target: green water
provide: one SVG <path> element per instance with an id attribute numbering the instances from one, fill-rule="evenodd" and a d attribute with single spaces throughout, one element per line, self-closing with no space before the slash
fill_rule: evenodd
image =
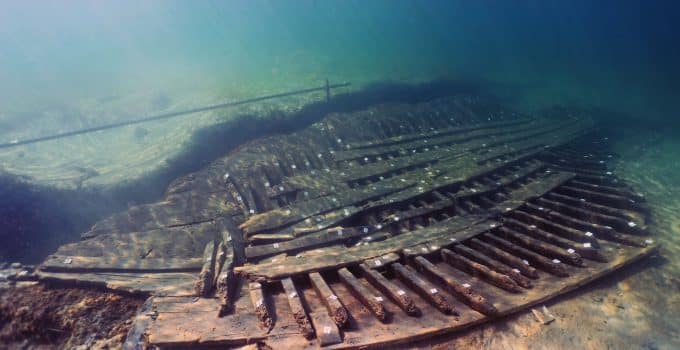
<path id="1" fill-rule="evenodd" d="M 635 116 L 663 120 L 675 111 L 680 73 L 677 63 L 680 53 L 675 39 L 678 8 L 673 2 L 607 1 L 506 2 L 502 1 L 253 1 L 152 1 L 92 2 L 84 1 L 4 2 L 0 7 L 0 117 L 20 129 L 47 110 L 64 105 L 77 109 L 87 101 L 109 102 L 136 96 L 166 95 L 177 99 L 191 94 L 235 98 L 318 84 L 326 78 L 336 81 L 350 81 L 357 85 L 378 81 L 425 81 L 436 78 L 462 79 L 483 82 L 496 93 L 505 95 L 528 110 L 557 102 L 603 107 Z M 107 116 L 86 116 L 99 121 Z"/>

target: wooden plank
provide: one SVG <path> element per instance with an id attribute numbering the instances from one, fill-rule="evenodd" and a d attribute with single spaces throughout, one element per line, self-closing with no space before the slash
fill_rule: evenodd
<path id="1" fill-rule="evenodd" d="M 599 224 L 611 226 L 618 230 L 632 232 L 637 234 L 642 230 L 632 228 L 627 224 L 632 220 L 625 220 L 621 217 L 604 214 L 583 208 L 578 207 L 545 198 L 540 198 L 535 202 L 544 207 L 549 208 L 579 219 L 586 221 L 593 221 Z"/>
<path id="2" fill-rule="evenodd" d="M 588 201 L 584 198 L 580 198 L 554 192 L 547 194 L 547 198 L 574 206 L 590 210 L 591 211 L 613 216 L 619 217 L 627 221 L 631 221 L 635 220 L 637 215 L 632 211 L 624 209 L 615 208 L 602 205 Z"/>
<path id="3" fill-rule="evenodd" d="M 642 247 L 645 245 L 644 240 L 638 237 L 618 233 L 610 226 L 605 226 L 588 222 L 565 215 L 555 211 L 541 209 L 535 205 L 527 204 L 527 209 L 533 213 L 564 225 L 577 228 L 589 232 L 595 233 L 595 236 L 601 239 L 605 239 L 624 244 Z M 636 225 L 633 221 L 634 227 Z"/>
<path id="4" fill-rule="evenodd" d="M 563 264 L 557 259 L 551 259 L 532 251 L 516 245 L 495 235 L 489 234 L 484 234 L 482 237 L 488 242 L 497 246 L 504 250 L 510 252 L 523 258 L 528 262 L 537 266 L 557 276 L 564 277 L 570 276 L 564 264 Z"/>
<path id="5" fill-rule="evenodd" d="M 566 249 L 569 252 L 573 251 L 585 258 L 602 262 L 606 262 L 607 258 L 596 248 L 590 244 L 586 245 L 569 240 L 543 230 L 533 225 L 528 225 L 512 218 L 504 218 L 503 220 L 504 224 L 522 232 L 530 236 Z"/>
<path id="6" fill-rule="evenodd" d="M 587 232 L 580 231 L 564 225 L 558 224 L 544 218 L 530 214 L 520 210 L 516 210 L 509 214 L 512 217 L 523 222 L 532 224 L 544 229 L 544 230 L 554 232 L 570 240 L 582 243 L 589 243 L 595 247 L 599 247 L 599 243 L 597 239 L 593 234 L 589 234 Z"/>
<path id="7" fill-rule="evenodd" d="M 144 334 L 149 325 L 151 318 L 148 314 L 152 311 L 152 306 L 153 302 L 152 297 L 149 297 L 136 313 L 135 317 L 122 345 L 122 350 L 135 350 L 144 348 L 145 344 L 145 336 Z"/>
<path id="8" fill-rule="evenodd" d="M 208 222 L 218 217 L 231 215 L 238 212 L 237 206 L 226 200 L 227 194 L 224 190 L 210 193 L 200 193 L 187 192 L 169 195 L 162 201 L 154 203 L 134 206 L 123 212 L 118 213 L 99 221 L 88 231 L 83 234 L 83 238 L 90 238 L 102 234 L 151 231 L 156 229 L 190 225 Z"/>
<path id="9" fill-rule="evenodd" d="M 419 269 L 441 282 L 446 288 L 467 305 L 477 311 L 486 315 L 494 315 L 498 313 L 498 311 L 494 305 L 484 296 L 473 288 L 470 284 L 460 283 L 423 257 L 418 257 L 414 260 Z M 442 255 L 446 261 L 448 257 L 448 250 L 443 250 Z"/>
<path id="10" fill-rule="evenodd" d="M 466 239 L 483 232 L 482 228 L 495 226 L 495 221 L 485 220 L 485 216 L 468 215 L 448 219 L 434 225 L 389 238 L 383 241 L 355 247 L 330 251 L 318 256 L 287 257 L 275 263 L 263 263 L 239 267 L 235 270 L 251 279 L 274 280 L 300 273 L 342 267 L 358 263 L 366 259 L 394 252 L 403 249 L 432 242 L 438 246 L 449 243 L 450 238 Z M 524 204 L 527 199 L 541 195 L 574 177 L 573 173 L 556 172 L 544 173 L 541 178 L 510 192 L 505 200 L 490 210 L 491 214 L 511 211 Z"/>
<path id="11" fill-rule="evenodd" d="M 508 291 L 516 293 L 522 292 L 521 287 L 511 278 L 507 275 L 497 272 L 489 268 L 482 264 L 473 261 L 448 249 L 441 249 L 441 255 L 443 260 L 455 267 L 472 275 L 475 276 L 479 275 L 493 284 Z"/>
<path id="12" fill-rule="evenodd" d="M 573 265 L 582 267 L 584 264 L 579 253 L 578 255 L 574 249 L 568 251 L 558 246 L 532 238 L 507 227 L 500 227 L 495 233 L 507 240 L 512 241 L 530 250 L 537 252 L 542 255 L 547 256 L 554 257 L 567 262 Z"/>
<path id="13" fill-rule="evenodd" d="M 346 228 L 340 227 L 329 229 L 313 234 L 301 237 L 288 241 L 275 243 L 264 245 L 259 245 L 246 247 L 246 257 L 249 259 L 257 259 L 273 255 L 284 253 L 294 253 L 301 250 L 306 250 L 342 241 L 367 234 L 357 228 L 349 227 Z"/>
<path id="14" fill-rule="evenodd" d="M 255 313 L 260 321 L 260 325 L 268 332 L 272 330 L 273 324 L 273 320 L 267 305 L 262 285 L 256 282 L 254 282 L 249 284 L 249 291 L 250 299 L 255 309 Z"/>
<path id="15" fill-rule="evenodd" d="M 310 315 L 316 332 L 316 336 L 319 341 L 319 346 L 326 346 L 343 342 L 342 341 L 342 337 L 337 325 L 330 317 L 325 310 L 318 309 L 320 310 L 314 310 Z"/>
<path id="16" fill-rule="evenodd" d="M 215 264 L 217 252 L 215 241 L 211 241 L 206 244 L 204 251 L 202 268 L 195 286 L 196 294 L 205 297 L 212 291 L 215 273 Z"/>
<path id="17" fill-rule="evenodd" d="M 333 320 L 338 327 L 342 327 L 348 320 L 348 315 L 346 310 L 337 297 L 330 288 L 323 278 L 317 271 L 308 275 L 310 280 L 320 300 L 321 299 L 327 310 L 328 314 Z"/>
<path id="18" fill-rule="evenodd" d="M 196 296 L 195 291 L 196 273 L 133 273 L 93 272 L 81 273 L 36 271 L 39 279 L 47 282 L 51 282 L 59 284 L 73 284 L 79 286 L 92 286 L 129 293 L 147 295 L 190 296 Z"/>
<path id="19" fill-rule="evenodd" d="M 419 293 L 422 297 L 433 305 L 441 312 L 445 314 L 457 314 L 457 312 L 445 297 L 440 292 L 439 288 L 418 275 L 417 272 L 408 266 L 405 266 L 399 263 L 393 263 L 391 266 L 395 274 L 408 285 Z"/>
<path id="20" fill-rule="evenodd" d="M 347 268 L 342 268 L 338 271 L 338 275 L 341 281 L 348 287 L 355 297 L 361 301 L 369 310 L 372 314 L 382 322 L 385 322 L 387 315 L 383 304 L 384 300 L 382 296 L 376 295 L 363 285 L 361 283 Z"/>
<path id="21" fill-rule="evenodd" d="M 439 129 L 432 132 L 403 135 L 361 143 L 352 143 L 349 150 L 342 150 L 334 153 L 334 159 L 338 161 L 357 158 L 365 154 L 370 155 L 364 152 L 377 152 L 377 154 L 389 153 L 394 148 L 388 148 L 385 146 L 390 146 L 399 145 L 406 148 L 411 148 L 417 146 L 413 141 L 417 141 L 430 140 L 434 138 L 445 138 L 450 135 L 459 134 L 469 135 L 469 132 L 473 131 L 504 128 L 500 130 L 508 130 L 504 127 L 527 124 L 533 120 L 525 118 L 515 120 L 496 122 L 486 122 L 479 124 L 468 126 Z M 482 134 L 479 136 L 490 136 L 487 134 Z M 436 140 L 429 143 L 436 143 Z"/>
<path id="22" fill-rule="evenodd" d="M 268 230 L 301 221 L 308 217 L 381 196 L 413 187 L 415 183 L 407 180 L 404 184 L 399 182 L 392 178 L 380 182 L 379 186 L 372 184 L 369 192 L 364 188 L 357 188 L 332 196 L 321 197 L 298 203 L 285 208 L 281 208 L 265 213 L 254 216 L 240 226 L 246 233 L 251 234 L 259 231 Z M 458 174 L 457 178 L 465 179 L 480 173 L 487 172 L 502 165 L 497 163 L 484 165 L 479 165 L 484 159 L 479 162 L 473 163 L 469 166 L 462 167 L 460 162 L 451 163 L 438 170 L 449 171 L 454 171 Z M 526 144 L 541 144 L 544 139 L 552 143 L 556 142 L 552 134 L 550 138 L 536 138 L 531 136 L 544 135 L 544 131 L 513 138 L 513 140 L 523 140 L 522 136 L 531 140 L 521 143 L 522 148 Z M 491 159 L 501 155 L 516 152 L 512 150 L 508 151 L 505 147 L 498 147 L 485 159 Z M 518 154 L 522 157 L 533 154 L 539 151 L 531 151 Z M 461 171 L 468 172 L 470 175 L 460 175 Z M 469 155 L 460 159 L 469 159 L 473 157 Z M 369 176 L 374 176 L 375 171 L 371 171 Z M 552 126 L 552 130 L 557 130 L 558 126 Z M 441 156 L 436 157 L 441 162 Z M 573 128 L 565 128 L 572 131 Z M 450 180 L 449 184 L 455 182 Z"/>
<path id="23" fill-rule="evenodd" d="M 538 278 L 538 273 L 535 268 L 531 266 L 520 258 L 505 251 L 476 238 L 473 238 L 465 243 L 472 247 L 481 251 L 486 254 L 491 256 L 516 269 L 526 276 L 533 279 Z"/>
<path id="24" fill-rule="evenodd" d="M 306 339 L 312 339 L 314 336 L 314 330 L 305 310 L 297 290 L 291 278 L 284 278 L 281 282 L 285 291 L 293 316 L 300 332 Z"/>
<path id="25" fill-rule="evenodd" d="M 519 285 L 525 288 L 531 288 L 532 286 L 531 280 L 521 274 L 520 270 L 511 268 L 511 267 L 486 255 L 461 244 L 457 244 L 449 248 L 453 251 L 481 264 L 483 264 L 494 270 L 511 278 Z"/>
<path id="26" fill-rule="evenodd" d="M 114 256 L 106 257 L 68 256 L 50 255 L 39 268 L 44 271 L 56 272 L 60 271 L 65 272 L 140 272 L 199 272 L 203 264 L 203 258 L 149 258 L 125 261 Z"/>
<path id="27" fill-rule="evenodd" d="M 360 263 L 368 259 L 379 257 L 396 252 L 406 247 L 417 245 L 439 237 L 443 235 L 454 236 L 459 231 L 468 233 L 464 229 L 476 224 L 480 221 L 484 222 L 482 217 L 459 217 L 437 225 L 413 231 L 381 241 L 355 247 L 324 250 L 323 254 L 292 257 L 285 257 L 275 262 L 265 262 L 254 265 L 246 265 L 234 268 L 236 272 L 253 280 L 274 280 L 300 273 L 343 267 Z"/>
<path id="28" fill-rule="evenodd" d="M 409 296 L 407 292 L 395 285 L 381 274 L 380 272 L 376 271 L 365 264 L 361 264 L 359 267 L 362 272 L 363 277 L 379 290 L 389 297 L 403 310 L 408 314 L 414 316 L 419 314 L 419 310 L 413 301 Z"/>

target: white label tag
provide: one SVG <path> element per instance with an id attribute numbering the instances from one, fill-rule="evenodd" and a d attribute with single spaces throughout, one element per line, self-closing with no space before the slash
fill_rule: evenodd
<path id="1" fill-rule="evenodd" d="M 430 293 L 433 294 L 439 293 L 437 292 L 439 291 L 435 288 L 431 288 L 433 289 L 430 289 Z"/>
<path id="2" fill-rule="evenodd" d="M 382 264 L 383 263 L 379 260 L 375 260 L 375 265 L 377 266 L 381 266 Z"/>
<path id="3" fill-rule="evenodd" d="M 571 248 L 570 248 L 566 251 L 570 254 L 574 254 L 575 252 L 575 250 Z"/>
<path id="4" fill-rule="evenodd" d="M 402 296 L 406 294 L 403 290 L 398 290 L 397 293 L 398 295 Z"/>
<path id="5" fill-rule="evenodd" d="M 379 302 L 383 302 L 384 299 L 381 297 L 375 297 L 375 300 Z"/>
<path id="6" fill-rule="evenodd" d="M 343 234 L 343 230 L 341 229 L 340 229 L 337 231 L 337 235 L 340 236 L 344 235 Z"/>
<path id="7" fill-rule="evenodd" d="M 522 261 L 525 265 L 529 265 L 529 262 L 526 260 L 522 260 Z"/>
<path id="8" fill-rule="evenodd" d="M 469 288 L 472 286 L 470 284 L 466 283 L 465 282 L 462 286 L 465 288 Z"/>
<path id="9" fill-rule="evenodd" d="M 330 295 L 329 298 L 333 300 L 337 300 L 339 298 L 335 295 Z"/>
<path id="10" fill-rule="evenodd" d="M 330 334 L 331 332 L 331 327 L 329 326 L 324 326 L 323 329 L 324 334 Z"/>
<path id="11" fill-rule="evenodd" d="M 291 298 L 291 299 L 296 297 L 297 295 L 297 293 L 296 292 L 292 292 L 289 294 L 289 298 Z"/>
<path id="12" fill-rule="evenodd" d="M 274 248 L 278 249 L 280 247 L 279 243 L 274 243 L 273 246 Z"/>

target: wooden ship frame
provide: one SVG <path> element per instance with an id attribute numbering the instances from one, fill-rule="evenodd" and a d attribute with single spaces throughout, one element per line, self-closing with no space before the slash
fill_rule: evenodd
<path id="1" fill-rule="evenodd" d="M 40 265 L 37 274 L 41 280 L 91 285 L 149 296 L 134 321 L 124 348 L 202 348 L 264 344 L 274 348 L 369 348 L 408 342 L 462 329 L 536 305 L 582 285 L 653 252 L 658 246 L 646 231 L 644 198 L 618 179 L 606 165 L 613 158 L 588 113 L 556 109 L 534 116 L 515 114 L 473 96 L 459 95 L 417 104 L 383 105 L 352 113 L 332 114 L 297 133 L 263 138 L 247 143 L 204 169 L 178 179 L 170 185 L 163 201 L 136 206 L 96 223 L 78 242 L 64 245 Z"/>

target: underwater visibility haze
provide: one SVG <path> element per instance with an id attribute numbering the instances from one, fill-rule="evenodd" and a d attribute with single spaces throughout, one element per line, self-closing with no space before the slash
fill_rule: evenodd
<path id="1" fill-rule="evenodd" d="M 680 3 L 676 1 L 493 1 L 388 0 L 50 1 L 0 1 L 0 348 L 72 349 L 237 346 L 256 348 L 338 348 L 394 346 L 445 349 L 680 349 L 680 118 Z"/>

